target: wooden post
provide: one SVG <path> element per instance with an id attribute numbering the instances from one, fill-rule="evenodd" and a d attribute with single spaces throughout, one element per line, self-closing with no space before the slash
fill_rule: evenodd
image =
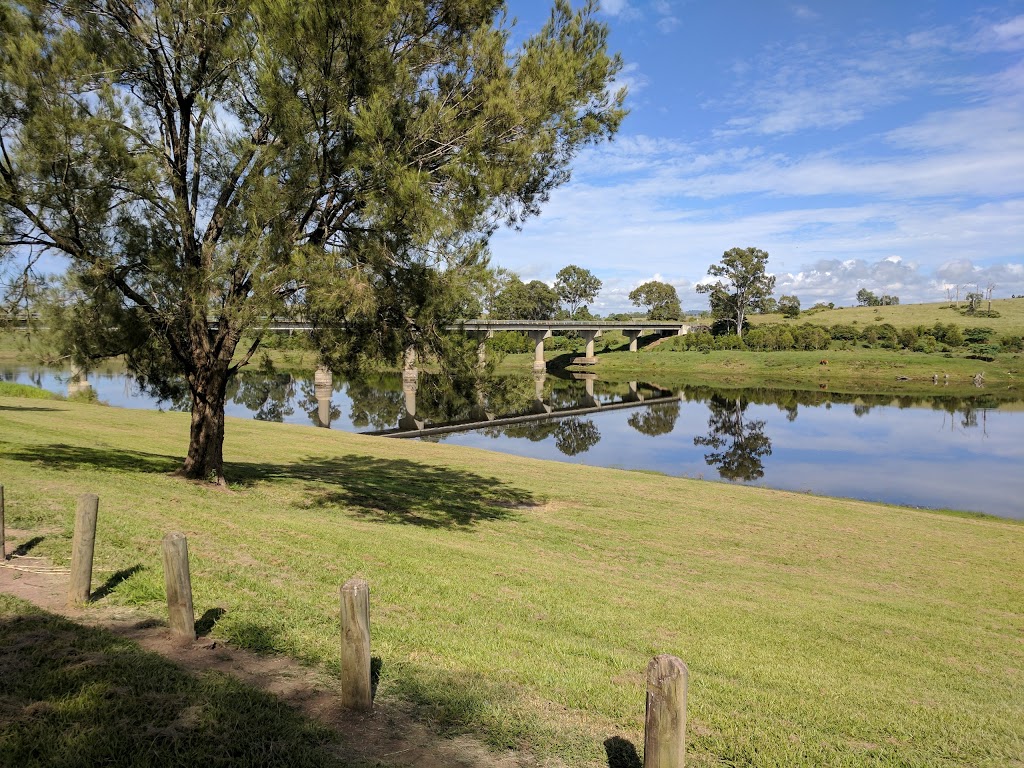
<path id="1" fill-rule="evenodd" d="M 69 605 L 83 604 L 89 601 L 91 593 L 91 580 L 99 498 L 93 494 L 84 494 L 78 498 L 74 528 L 68 601 Z"/>
<path id="2" fill-rule="evenodd" d="M 5 517 L 4 494 L 4 486 L 0 483 L 0 556 L 5 561 L 7 557 L 5 539 Z"/>
<path id="3" fill-rule="evenodd" d="M 644 755 L 644 768 L 683 768 L 685 761 L 685 737 L 688 670 L 685 664 L 676 657 L 662 654 L 654 657 L 648 665 Z"/>
<path id="4" fill-rule="evenodd" d="M 347 581 L 340 589 L 341 641 L 341 685 L 342 703 L 346 708 L 361 711 L 368 711 L 372 709 L 369 603 L 369 585 L 364 579 L 354 578 Z"/>
<path id="5" fill-rule="evenodd" d="M 196 639 L 194 620 L 194 613 L 190 580 L 187 540 L 184 534 L 176 532 L 166 534 L 163 540 L 163 560 L 170 629 L 174 634 L 185 640 L 191 641 Z"/>

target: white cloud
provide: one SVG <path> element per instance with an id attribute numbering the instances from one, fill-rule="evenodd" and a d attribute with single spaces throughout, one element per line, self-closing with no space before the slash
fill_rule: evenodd
<path id="1" fill-rule="evenodd" d="M 981 29 L 973 40 L 973 46 L 982 51 L 995 52 L 993 51 L 1010 52 L 1024 49 L 1024 15 L 1019 15 L 1004 21 L 988 24 Z"/>
<path id="2" fill-rule="evenodd" d="M 820 14 L 807 6 L 803 5 L 793 5 L 790 9 L 794 17 L 802 21 L 814 21 L 820 19 Z"/>

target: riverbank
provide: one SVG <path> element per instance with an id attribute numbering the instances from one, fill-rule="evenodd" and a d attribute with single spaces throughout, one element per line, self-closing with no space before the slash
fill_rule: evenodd
<path id="1" fill-rule="evenodd" d="M 675 349 L 670 345 L 660 344 L 637 352 L 609 351 L 597 353 L 597 364 L 592 366 L 574 366 L 570 364 L 573 354 L 551 353 L 547 355 L 549 368 L 564 365 L 571 371 L 579 373 L 591 372 L 608 381 L 685 381 L 689 384 L 731 388 L 738 387 L 781 388 L 871 394 L 934 394 L 938 392 L 963 395 L 982 390 L 1009 392 L 1024 395 L 1024 354 L 995 354 L 991 360 L 972 359 L 965 354 L 953 355 L 870 349 L 765 352 L 730 350 L 702 352 Z M 532 370 L 533 355 L 506 355 L 497 367 L 499 373 L 522 373 Z"/>
<path id="2" fill-rule="evenodd" d="M 337 585 L 356 574 L 371 581 L 374 651 L 382 660 L 379 700 L 411 705 L 437 734 L 474 733 L 502 751 L 522 747 L 572 765 L 607 765 L 603 741 L 615 735 L 641 745 L 644 668 L 651 655 L 674 652 L 691 665 L 690 748 L 694 764 L 875 765 L 1005 765 L 1019 759 L 1024 730 L 1024 652 L 1018 639 L 1024 608 L 1017 586 L 1024 577 L 1024 526 L 1011 522 L 525 459 L 444 445 L 388 441 L 345 433 L 228 419 L 228 492 L 171 478 L 187 445 L 188 415 L 0 397 L 0 480 L 5 486 L 8 525 L 41 539 L 31 551 L 62 565 L 67 563 L 75 496 L 88 491 L 101 495 L 96 569 L 103 573 L 130 572 L 101 600 L 161 614 L 162 576 L 157 542 L 169 529 L 188 532 L 197 615 L 222 608 L 211 636 L 251 650 L 280 653 L 335 673 Z"/>

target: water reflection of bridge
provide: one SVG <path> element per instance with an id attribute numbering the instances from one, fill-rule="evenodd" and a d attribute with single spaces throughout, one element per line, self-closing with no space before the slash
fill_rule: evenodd
<path id="1" fill-rule="evenodd" d="M 667 403 L 678 403 L 683 395 L 654 385 L 629 382 L 627 392 L 620 400 L 602 401 L 596 394 L 594 388 L 596 374 L 574 373 L 573 378 L 583 381 L 584 389 L 579 403 L 568 407 L 557 407 L 551 398 L 545 398 L 545 382 L 548 376 L 543 373 L 534 373 L 534 398 L 525 412 L 508 415 L 498 415 L 490 411 L 482 395 L 476 406 L 471 410 L 469 418 L 428 424 L 418 413 L 416 404 L 419 374 L 417 369 L 406 369 L 402 375 L 403 411 L 395 428 L 363 432 L 369 435 L 395 437 L 425 437 L 490 427 L 496 427 L 585 415 L 601 412 Z M 331 395 L 333 388 L 333 376 L 329 370 L 321 368 L 316 371 L 314 386 L 320 423 L 326 427 L 330 421 Z"/>

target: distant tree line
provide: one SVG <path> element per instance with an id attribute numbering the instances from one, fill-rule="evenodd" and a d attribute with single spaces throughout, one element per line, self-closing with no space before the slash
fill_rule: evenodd
<path id="1" fill-rule="evenodd" d="M 1024 338 L 1009 333 L 996 339 L 994 329 L 987 327 L 968 327 L 938 322 L 931 326 L 922 325 L 898 328 L 889 323 L 881 323 L 860 328 L 846 324 L 823 326 L 806 323 L 798 325 L 770 324 L 755 325 L 748 328 L 742 339 L 732 334 L 694 333 L 674 338 L 671 343 L 677 349 L 704 351 L 731 349 L 762 351 L 808 350 L 823 350 L 853 346 L 932 353 L 950 351 L 956 348 L 968 348 L 977 353 L 1012 352 L 1024 351 Z"/>

